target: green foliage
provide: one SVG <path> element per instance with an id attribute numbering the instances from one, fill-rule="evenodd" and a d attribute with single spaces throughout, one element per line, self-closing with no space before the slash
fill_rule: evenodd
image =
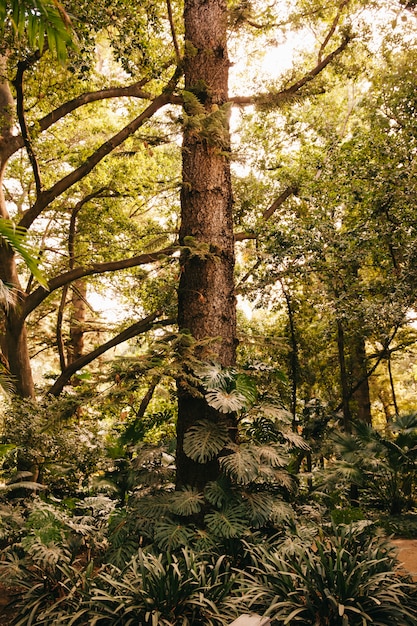
<path id="1" fill-rule="evenodd" d="M 360 489 L 361 498 L 369 505 L 378 509 L 387 510 L 394 515 L 413 508 L 416 496 L 417 430 L 416 414 L 396 417 L 394 422 L 386 427 L 385 434 L 365 424 L 357 423 L 352 434 L 342 433 L 334 433 L 332 438 L 336 445 L 340 460 L 332 465 L 327 473 L 327 479 L 330 483 L 336 474 L 348 481 L 354 481 Z"/>
<path id="2" fill-rule="evenodd" d="M 88 485 L 90 476 L 96 472 L 103 458 L 104 443 L 98 435 L 99 425 L 86 416 L 84 420 L 76 418 L 81 400 L 68 397 L 57 400 L 50 398 L 41 402 L 36 402 L 29 399 L 19 401 L 15 399 L 12 406 L 3 417 L 2 442 L 9 446 L 7 454 L 3 454 L 1 470 L 3 475 L 8 481 L 7 489 L 25 488 L 30 489 L 48 489 L 57 496 L 69 495 Z"/>
<path id="3" fill-rule="evenodd" d="M 278 545 L 273 551 L 268 547 L 257 547 L 251 552 L 254 564 L 246 585 L 247 593 L 251 600 L 251 606 L 261 609 L 274 619 L 284 624 L 295 623 L 309 625 L 314 623 L 318 626 L 328 624 L 336 626 L 377 624 L 384 625 L 394 624 L 403 625 L 415 623 L 417 610 L 414 587 L 410 580 L 403 577 L 393 556 L 392 551 L 386 541 L 373 537 L 366 525 L 360 523 L 355 525 L 334 527 L 331 533 L 321 533 L 308 545 L 296 544 L 290 559 L 281 552 Z"/>
<path id="4" fill-rule="evenodd" d="M 14 251 L 18 252 L 25 262 L 28 269 L 38 281 L 40 285 L 47 289 L 48 285 L 46 278 L 39 269 L 38 264 L 34 257 L 33 253 L 30 249 L 25 241 L 26 235 L 26 230 L 18 227 L 11 221 L 3 218 L 0 221 L 0 236 L 3 246 L 6 242 Z M 7 304 L 7 297 L 5 301 L 3 304 Z"/>
<path id="5" fill-rule="evenodd" d="M 46 38 L 49 49 L 56 54 L 59 61 L 64 62 L 67 57 L 67 47 L 74 46 L 71 22 L 69 16 L 60 3 L 53 0 L 1 0 L 0 5 L 0 34 L 10 28 L 17 38 L 21 38 L 23 33 L 26 33 L 29 46 L 33 49 L 39 49 L 42 54 Z"/>

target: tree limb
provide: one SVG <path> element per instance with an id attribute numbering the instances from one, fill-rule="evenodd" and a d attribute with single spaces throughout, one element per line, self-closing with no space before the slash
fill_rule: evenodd
<path id="1" fill-rule="evenodd" d="M 319 74 L 339 55 L 343 52 L 351 40 L 351 36 L 345 35 L 343 41 L 334 51 L 330 53 L 313 68 L 291 86 L 275 94 L 266 93 L 250 96 L 235 96 L 230 98 L 229 101 L 236 105 L 243 106 L 261 104 L 271 104 L 278 105 L 286 103 L 290 98 L 298 93 L 300 89 L 313 80 Z"/>
<path id="2" fill-rule="evenodd" d="M 267 221 L 284 202 L 293 194 L 297 193 L 298 189 L 297 185 L 288 185 L 281 193 L 272 203 L 262 214 L 262 220 Z M 239 233 L 235 233 L 234 237 L 235 241 L 241 241 L 249 239 L 256 239 L 258 235 L 251 233 L 241 232 Z"/>
<path id="3" fill-rule="evenodd" d="M 95 274 L 101 274 L 139 266 L 154 262 L 171 255 L 179 249 L 178 246 L 172 246 L 150 253 L 146 253 L 133 257 L 116 261 L 112 261 L 92 264 L 88 267 L 79 267 L 75 268 L 55 277 L 48 281 L 48 289 L 40 287 L 27 296 L 21 310 L 22 319 L 24 319 L 42 302 L 47 298 L 50 293 L 78 279 Z"/>
<path id="4" fill-rule="evenodd" d="M 170 92 L 163 92 L 153 100 L 147 108 L 136 118 L 127 125 L 110 139 L 102 144 L 84 163 L 56 183 L 49 189 L 42 192 L 35 203 L 23 216 L 19 224 L 20 227 L 29 228 L 34 221 L 47 206 L 55 199 L 76 183 L 83 179 L 86 175 L 92 171 L 95 166 L 134 133 L 161 108 L 170 102 Z"/>
<path id="5" fill-rule="evenodd" d="M 81 356 L 69 365 L 61 374 L 49 390 L 47 394 L 51 395 L 58 396 L 70 379 L 75 373 L 112 348 L 138 335 L 151 330 L 153 326 L 157 325 L 166 326 L 175 323 L 175 320 L 169 319 L 155 321 L 161 312 L 158 311 L 137 322 L 126 329 L 88 354 Z"/>
<path id="6" fill-rule="evenodd" d="M 41 195 L 42 187 L 39 167 L 31 141 L 24 110 L 24 100 L 23 81 L 24 73 L 29 67 L 37 62 L 40 57 L 40 53 L 38 52 L 29 58 L 23 61 L 19 61 L 17 65 L 17 72 L 13 84 L 16 90 L 16 103 L 17 115 L 21 131 L 22 141 L 27 153 L 33 172 L 37 196 Z"/>

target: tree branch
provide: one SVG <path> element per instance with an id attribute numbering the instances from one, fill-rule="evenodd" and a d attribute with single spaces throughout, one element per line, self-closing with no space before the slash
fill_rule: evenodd
<path id="1" fill-rule="evenodd" d="M 29 228 L 34 221 L 40 214 L 44 208 L 68 189 L 83 178 L 92 171 L 95 166 L 134 133 L 161 108 L 171 101 L 171 93 L 166 91 L 155 98 L 147 108 L 136 118 L 110 139 L 104 143 L 80 166 L 59 181 L 49 189 L 42 192 L 35 203 L 24 215 L 20 221 L 19 227 Z"/>
<path id="2" fill-rule="evenodd" d="M 168 15 L 171 31 L 172 38 L 176 56 L 177 65 L 180 65 L 181 61 L 181 56 L 180 52 L 177 38 L 175 28 L 172 11 L 171 0 L 166 0 Z"/>
<path id="3" fill-rule="evenodd" d="M 23 81 L 24 73 L 29 67 L 37 62 L 40 57 L 40 53 L 38 52 L 29 58 L 23 61 L 19 61 L 17 65 L 17 72 L 13 84 L 16 90 L 16 103 L 17 115 L 21 131 L 22 141 L 27 153 L 33 171 L 37 196 L 38 198 L 41 193 L 42 189 L 39 166 L 36 157 L 31 141 L 24 111 L 24 100 Z"/>
<path id="4" fill-rule="evenodd" d="M 299 80 L 289 87 L 275 94 L 267 93 L 251 96 L 235 96 L 230 98 L 229 101 L 236 105 L 243 106 L 261 104 L 268 104 L 278 105 L 286 103 L 290 98 L 298 93 L 300 89 L 313 80 L 319 74 L 339 55 L 343 52 L 351 40 L 351 36 L 346 35 L 340 45 L 334 51 L 330 53 L 311 70 L 307 73 Z"/>
<path id="5" fill-rule="evenodd" d="M 262 220 L 267 221 L 284 202 L 293 194 L 297 193 L 298 189 L 297 185 L 290 185 L 284 189 L 281 193 L 272 203 L 262 214 Z M 258 235 L 251 233 L 241 232 L 239 233 L 235 233 L 234 237 L 235 241 L 241 241 L 249 239 L 256 239 Z"/>
<path id="6" fill-rule="evenodd" d="M 153 326 L 157 325 L 166 326 L 176 322 L 172 319 L 167 319 L 156 322 L 155 321 L 161 312 L 156 312 L 137 322 L 126 329 L 88 354 L 82 356 L 68 366 L 61 374 L 49 390 L 47 394 L 58 396 L 71 378 L 75 373 L 112 348 L 138 335 L 151 330 Z"/>
<path id="7" fill-rule="evenodd" d="M 318 62 L 320 63 L 322 60 L 322 56 L 325 49 L 336 29 L 342 14 L 344 8 L 349 4 L 350 0 L 342 0 L 337 10 L 337 12 L 328 32 L 320 47 L 318 55 Z"/>
<path id="8" fill-rule="evenodd" d="M 78 267 L 68 271 L 48 281 L 48 289 L 40 287 L 27 296 L 21 311 L 22 319 L 24 319 L 42 302 L 47 298 L 50 293 L 78 279 L 95 274 L 101 274 L 139 266 L 154 262 L 171 255 L 180 248 L 177 246 L 171 246 L 152 253 L 145 253 L 131 258 L 100 263 L 94 263 L 87 267 Z"/>

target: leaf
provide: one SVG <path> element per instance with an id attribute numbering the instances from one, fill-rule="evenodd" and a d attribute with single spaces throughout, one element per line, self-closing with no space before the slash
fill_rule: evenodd
<path id="1" fill-rule="evenodd" d="M 25 229 L 16 227 L 12 221 L 0 218 L 0 237 L 12 248 L 21 255 L 31 273 L 38 281 L 40 285 L 46 289 L 48 289 L 48 283 L 40 270 L 36 261 L 29 250 L 24 241 L 26 236 L 26 232 Z"/>
<path id="2" fill-rule="evenodd" d="M 236 371 L 232 368 L 225 368 L 217 363 L 206 363 L 195 369 L 195 374 L 201 381 L 206 390 L 225 388 L 232 381 L 233 381 L 236 375 Z"/>
<path id="3" fill-rule="evenodd" d="M 241 505 L 231 505 L 220 511 L 207 514 L 204 519 L 210 531 L 214 533 L 215 535 L 226 538 L 240 537 L 247 531 L 248 525 L 244 509 Z"/>
<path id="4" fill-rule="evenodd" d="M 228 391 L 224 389 L 216 389 L 207 393 L 205 397 L 207 402 L 210 406 L 224 414 L 236 412 L 245 408 L 247 402 L 244 395 L 235 389 Z"/>
<path id="5" fill-rule="evenodd" d="M 0 4 L 0 33 L 4 32 L 6 24 L 8 24 L 7 16 L 10 15 L 13 32 L 17 37 L 21 37 L 26 30 L 29 46 L 33 48 L 38 48 L 42 53 L 46 33 L 48 47 L 57 57 L 61 63 L 65 62 L 67 53 L 67 47 L 75 47 L 70 17 L 58 0 L 9 0 L 9 2 L 2 0 Z"/>
<path id="6" fill-rule="evenodd" d="M 184 434 L 184 453 L 193 460 L 200 463 L 205 463 L 214 458 L 225 446 L 229 441 L 229 437 L 228 430 L 225 424 L 221 423 L 215 423 L 208 420 L 200 420 Z"/>
<path id="7" fill-rule="evenodd" d="M 206 486 L 204 492 L 205 497 L 211 504 L 220 508 L 222 506 L 230 499 L 230 494 L 229 490 L 224 487 L 221 482 L 217 481 L 210 481 Z"/>
<path id="8" fill-rule="evenodd" d="M 236 391 L 241 394 L 242 394 L 246 401 L 246 407 L 255 403 L 258 397 L 258 393 L 255 380 L 245 374 L 238 374 L 236 377 Z"/>
<path id="9" fill-rule="evenodd" d="M 154 531 L 155 539 L 161 549 L 166 550 L 171 550 L 183 546 L 187 546 L 194 534 L 190 527 L 186 525 L 179 524 L 173 521 L 165 520 L 162 522 L 156 523 Z"/>
<path id="10" fill-rule="evenodd" d="M 203 494 L 192 488 L 184 488 L 175 492 L 170 495 L 170 508 L 173 513 L 182 516 L 188 516 L 199 512 L 201 509 L 204 502 Z"/>
<path id="11" fill-rule="evenodd" d="M 233 447 L 233 452 L 220 458 L 220 464 L 223 471 L 239 484 L 247 484 L 255 480 L 258 475 L 258 460 L 254 454 L 252 448 L 242 445 Z"/>

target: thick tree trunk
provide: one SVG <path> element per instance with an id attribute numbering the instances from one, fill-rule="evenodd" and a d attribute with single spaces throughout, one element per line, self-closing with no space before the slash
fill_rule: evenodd
<path id="1" fill-rule="evenodd" d="M 13 289 L 13 304 L 9 305 L 0 302 L 2 310 L 3 322 L 1 326 L 1 344 L 16 391 L 21 397 L 34 397 L 34 387 L 30 362 L 25 325 L 20 312 L 25 296 L 20 283 L 16 267 L 15 256 L 10 247 L 5 244 L 0 244 L 0 279 Z M 9 219 L 3 188 L 3 178 L 5 169 L 9 156 L 9 143 L 12 137 L 12 132 L 14 121 L 14 103 L 6 73 L 6 58 L 0 56 L 0 218 Z"/>
<path id="2" fill-rule="evenodd" d="M 188 329 L 196 340 L 213 340 L 197 351 L 200 359 L 211 359 L 226 367 L 234 364 L 236 344 L 236 319 L 234 285 L 234 247 L 232 213 L 232 195 L 230 174 L 228 122 L 225 116 L 221 133 L 221 145 L 195 128 L 184 128 L 183 151 L 183 184 L 181 198 L 181 215 L 180 244 L 193 246 L 190 252 L 183 252 L 181 259 L 181 275 L 178 293 L 178 321 L 180 330 Z M 225 0 L 186 0 L 184 13 L 186 49 L 185 70 L 185 89 L 195 94 L 205 109 L 207 117 L 219 110 L 228 98 L 227 12 Z M 203 465 L 194 462 L 183 453 L 183 438 L 188 428 L 200 419 L 225 420 L 224 416 L 209 408 L 204 400 L 193 397 L 179 384 L 179 410 L 177 432 L 177 485 L 189 484 L 201 488 L 218 474 L 217 460 Z M 206 254 L 201 254 L 200 244 L 206 244 Z M 235 424 L 231 417 L 229 424 L 233 430 Z"/>

